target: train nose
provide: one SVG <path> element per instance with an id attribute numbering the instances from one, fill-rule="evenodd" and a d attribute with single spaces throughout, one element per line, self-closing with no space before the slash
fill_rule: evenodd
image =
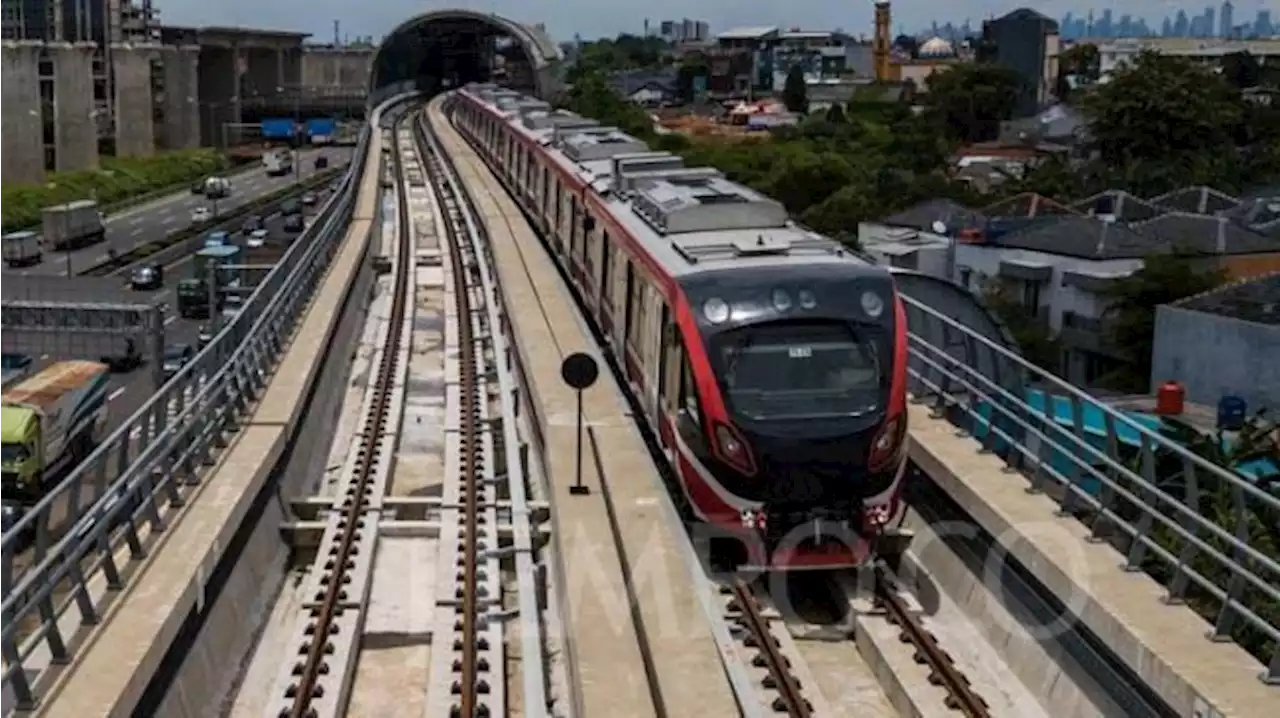
<path id="1" fill-rule="evenodd" d="M 823 440 L 780 439 L 759 438 L 754 443 L 767 483 L 764 494 L 765 503 L 778 508 L 787 507 L 802 509 L 821 506 L 847 516 L 866 493 L 860 489 L 867 477 L 864 458 L 868 447 L 866 438 L 858 434 Z"/>

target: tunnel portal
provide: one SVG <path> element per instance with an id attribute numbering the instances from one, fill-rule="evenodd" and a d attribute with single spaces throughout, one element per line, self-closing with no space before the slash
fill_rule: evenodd
<path id="1" fill-rule="evenodd" d="M 429 95 L 471 82 L 492 82 L 547 99 L 558 89 L 559 50 L 541 29 L 528 27 L 495 15 L 466 10 L 440 10 L 423 14 L 403 23 L 388 35 L 375 56 L 370 81 L 370 99 L 379 98 L 393 88 L 412 88 Z"/>

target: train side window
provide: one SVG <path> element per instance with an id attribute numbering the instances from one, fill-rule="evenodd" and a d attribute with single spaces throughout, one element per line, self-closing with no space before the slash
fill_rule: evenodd
<path id="1" fill-rule="evenodd" d="M 569 241 L 569 250 L 568 254 L 572 256 L 576 249 L 578 235 L 580 230 L 578 197 L 575 195 L 570 198 L 570 212 Z"/>
<path id="2" fill-rule="evenodd" d="M 554 188 L 553 233 L 559 233 L 561 224 L 562 214 L 562 182 L 558 176 L 553 178 L 554 184 Z"/>
<path id="3" fill-rule="evenodd" d="M 661 302 L 661 320 L 656 345 L 655 354 L 658 358 L 658 389 L 659 405 L 664 404 L 666 395 L 669 390 L 667 379 L 668 347 L 667 338 L 671 321 L 670 312 L 665 302 Z"/>
<path id="4" fill-rule="evenodd" d="M 635 288 L 637 284 L 635 274 L 634 265 L 628 260 L 626 267 L 626 287 L 624 321 L 624 345 L 629 346 L 634 346 L 633 337 L 635 332 L 636 316 L 636 293 Z"/>
<path id="5" fill-rule="evenodd" d="M 700 404 L 696 388 L 696 384 L 689 357 L 682 340 L 679 353 L 682 365 L 680 388 L 680 408 L 684 409 L 694 421 L 695 425 L 701 430 L 701 417 Z"/>
<path id="6" fill-rule="evenodd" d="M 542 175 L 542 196 L 543 214 L 550 214 L 550 201 L 551 197 L 550 184 L 550 176 L 549 169 L 544 165 Z"/>
<path id="7" fill-rule="evenodd" d="M 607 306 L 612 307 L 611 286 L 612 245 L 608 230 L 602 232 L 602 263 L 600 284 L 601 292 L 601 297 Z"/>

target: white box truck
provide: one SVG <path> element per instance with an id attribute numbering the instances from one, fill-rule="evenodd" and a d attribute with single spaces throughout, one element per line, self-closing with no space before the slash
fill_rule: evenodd
<path id="1" fill-rule="evenodd" d="M 3 443 L 3 460 L 0 466 L 3 476 L 3 489 L 7 499 L 13 493 L 25 500 L 37 499 L 43 493 L 46 475 L 67 462 L 78 462 L 90 453 L 99 441 L 107 420 L 107 392 L 110 370 L 104 364 L 87 361 L 63 361 L 52 365 L 3 391 L 3 408 L 0 414 L 0 437 Z"/>
<path id="2" fill-rule="evenodd" d="M 3 260 L 9 267 L 27 266 L 41 262 L 42 257 L 42 250 L 40 237 L 37 233 L 29 231 L 19 231 L 3 235 L 1 240 Z"/>
<path id="3" fill-rule="evenodd" d="M 105 240 L 106 229 L 103 216 L 96 202 L 89 200 L 79 200 L 65 204 L 45 207 L 42 212 L 42 230 L 45 245 L 56 251 L 70 250 Z"/>

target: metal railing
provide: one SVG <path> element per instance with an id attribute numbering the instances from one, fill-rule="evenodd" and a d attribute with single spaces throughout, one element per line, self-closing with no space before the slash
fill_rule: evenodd
<path id="1" fill-rule="evenodd" d="M 1168 602 L 1192 602 L 1202 615 L 1210 614 L 1211 640 L 1230 640 L 1252 630 L 1272 651 L 1261 679 L 1268 683 L 1280 683 L 1280 564 L 1250 544 L 1251 532 L 1258 524 L 1257 512 L 1280 516 L 1280 499 L 1255 485 L 1246 476 L 1211 462 L 972 330 L 906 296 L 910 353 L 908 371 L 913 400 L 930 405 L 936 418 L 945 418 L 1006 462 L 1006 470 L 1028 478 L 1031 491 L 1053 495 L 1063 515 L 1076 515 L 1090 526 L 1093 539 L 1109 542 L 1125 555 L 1123 570 L 1148 572 L 1166 587 Z"/>
<path id="2" fill-rule="evenodd" d="M 21 518 L 3 537 L 3 632 L 0 642 L 4 663 L 5 710 L 32 708 L 36 699 L 32 678 L 51 666 L 66 663 L 90 626 L 100 619 L 101 601 L 95 599 L 89 581 L 96 580 L 110 592 L 118 591 L 146 552 L 144 537 L 166 530 L 160 506 L 180 507 L 200 480 L 199 474 L 265 389 L 278 358 L 345 233 L 357 199 L 371 130 L 366 126 L 342 184 L 322 208 L 309 230 L 294 242 L 237 313 L 187 367 L 180 371 Z M 79 626 L 68 632 L 58 622 L 75 606 Z M 115 556 L 127 547 L 128 557 L 122 564 Z"/>

